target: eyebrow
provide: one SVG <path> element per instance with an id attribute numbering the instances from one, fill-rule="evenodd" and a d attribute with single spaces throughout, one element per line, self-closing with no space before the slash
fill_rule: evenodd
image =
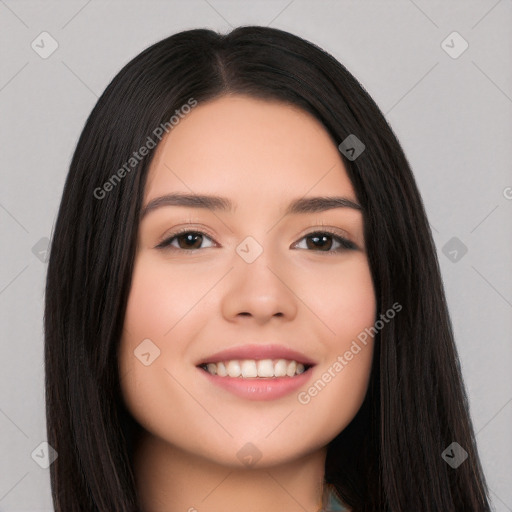
<path id="1" fill-rule="evenodd" d="M 230 199 L 218 196 L 197 194 L 191 194 L 173 193 L 157 197 L 151 200 L 141 211 L 140 218 L 144 218 L 150 212 L 165 206 L 178 206 L 194 208 L 201 208 L 216 211 L 234 211 L 234 204 Z M 352 200 L 345 197 L 335 196 L 323 196 L 319 197 L 304 197 L 293 200 L 288 206 L 284 215 L 290 215 L 311 213 L 315 213 L 337 208 L 348 208 L 361 211 L 362 207 L 357 203 Z"/>

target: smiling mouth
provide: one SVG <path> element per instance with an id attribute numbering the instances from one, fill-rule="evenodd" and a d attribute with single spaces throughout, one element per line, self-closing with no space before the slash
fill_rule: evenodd
<path id="1" fill-rule="evenodd" d="M 197 366 L 208 373 L 220 377 L 243 378 L 255 378 L 268 379 L 282 377 L 293 377 L 301 374 L 307 371 L 315 365 L 309 364 L 305 364 L 289 359 L 263 359 L 259 360 L 251 359 L 246 359 L 242 360 L 232 360 L 204 363 Z"/>

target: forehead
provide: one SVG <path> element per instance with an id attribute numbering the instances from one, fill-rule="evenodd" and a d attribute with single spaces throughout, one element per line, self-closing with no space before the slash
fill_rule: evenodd
<path id="1" fill-rule="evenodd" d="M 232 197 L 236 203 L 263 197 L 282 202 L 286 197 L 307 195 L 331 195 L 335 192 L 355 200 L 355 195 L 340 154 L 336 145 L 322 124 L 314 116 L 296 107 L 280 102 L 235 95 L 222 97 L 197 105 L 175 125 L 159 144 L 150 168 L 146 184 L 145 195 L 146 202 L 156 195 L 175 191 L 219 194 Z"/>

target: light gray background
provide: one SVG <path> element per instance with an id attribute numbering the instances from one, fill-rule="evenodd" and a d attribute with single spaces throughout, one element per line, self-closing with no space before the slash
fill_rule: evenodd
<path id="1" fill-rule="evenodd" d="M 512 146 L 512 0 L 440 2 L 423 0 L 367 1 L 230 1 L 226 0 L 166 1 L 28 1 L 0 0 L 0 174 L 0 224 L 2 245 L 0 275 L 1 344 L 0 399 L 0 511 L 52 510 L 48 469 L 39 468 L 30 455 L 45 440 L 43 342 L 42 321 L 46 265 L 44 258 L 45 238 L 50 238 L 72 152 L 86 119 L 103 89 L 127 61 L 151 44 L 179 30 L 206 27 L 225 32 L 238 25 L 257 24 L 282 28 L 312 41 L 333 54 L 360 80 L 385 114 L 404 147 L 424 199 L 438 251 L 481 456 L 496 512 L 512 511 L 512 334 L 512 239 Z M 30 46 L 44 30 L 50 33 L 60 46 L 44 60 Z M 441 43 L 455 30 L 470 44 L 458 59 L 447 55 Z M 455 263 L 442 252 L 450 238 L 457 237 L 469 251 Z M 458 41 L 444 43 L 460 49 Z"/>

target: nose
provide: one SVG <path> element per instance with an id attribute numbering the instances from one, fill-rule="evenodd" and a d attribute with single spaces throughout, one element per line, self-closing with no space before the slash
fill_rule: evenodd
<path id="1" fill-rule="evenodd" d="M 225 319 L 231 322 L 251 319 L 258 324 L 262 325 L 274 318 L 281 318 L 281 321 L 291 321 L 296 317 L 299 299 L 294 291 L 294 279 L 289 268 L 285 270 L 283 261 L 279 262 L 277 255 L 271 255 L 271 251 L 265 250 L 250 264 L 236 254 L 233 263 L 233 268 L 229 275 L 222 293 L 221 305 L 222 313 Z"/>

